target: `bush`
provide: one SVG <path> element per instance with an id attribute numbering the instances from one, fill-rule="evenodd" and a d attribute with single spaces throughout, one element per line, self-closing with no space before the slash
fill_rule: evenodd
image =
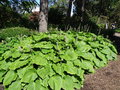
<path id="1" fill-rule="evenodd" d="M 115 28 L 115 32 L 116 32 L 120 33 L 120 28 L 116 29 Z"/>
<path id="2" fill-rule="evenodd" d="M 26 28 L 22 27 L 14 27 L 10 28 L 2 29 L 0 32 L 0 39 L 2 40 L 7 38 L 8 37 L 15 37 L 19 35 L 21 36 L 26 35 L 27 36 L 31 34 L 30 30 Z"/>
<path id="3" fill-rule="evenodd" d="M 0 61 L 0 82 L 2 82 L 5 87 L 5 89 L 12 90 L 16 90 L 16 89 L 20 90 L 24 89 L 25 90 L 60 90 L 62 89 L 67 90 L 73 90 L 74 88 L 78 89 L 82 87 L 83 85 L 84 78 L 84 74 L 89 73 L 94 73 L 95 69 L 95 68 L 99 68 L 107 65 L 108 61 L 116 59 L 116 56 L 117 52 L 115 48 L 108 39 L 106 39 L 101 36 L 97 36 L 91 33 L 75 32 L 68 31 L 67 33 L 60 31 L 56 32 L 55 30 L 54 32 L 46 33 L 42 33 L 23 38 L 22 37 L 16 38 L 10 38 L 0 44 L 0 56 L 1 54 Z"/>

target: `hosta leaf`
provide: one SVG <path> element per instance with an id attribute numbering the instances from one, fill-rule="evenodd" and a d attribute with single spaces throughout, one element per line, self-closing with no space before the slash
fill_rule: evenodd
<path id="1" fill-rule="evenodd" d="M 72 49 L 67 49 L 69 50 L 66 50 L 65 54 L 60 56 L 62 59 L 69 60 L 74 60 L 78 58 L 78 56 L 76 52 Z"/>
<path id="2" fill-rule="evenodd" d="M 22 89 L 21 82 L 20 81 L 16 81 L 14 82 L 9 86 L 8 90 L 21 90 Z"/>
<path id="3" fill-rule="evenodd" d="M 3 57 L 0 57 L 0 61 L 3 60 Z"/>
<path id="4" fill-rule="evenodd" d="M 17 75 L 14 71 L 10 70 L 11 71 L 8 71 L 4 78 L 3 83 L 4 86 L 11 84 L 12 81 L 16 80 L 17 76 Z"/>
<path id="5" fill-rule="evenodd" d="M 5 58 L 4 59 L 10 58 L 8 57 L 11 57 L 12 52 L 11 51 L 7 51 L 3 54 L 1 55 Z"/>
<path id="6" fill-rule="evenodd" d="M 100 42 L 87 42 L 89 43 L 91 47 L 96 48 L 100 46 L 101 44 L 98 43 Z"/>
<path id="7" fill-rule="evenodd" d="M 116 50 L 115 46 L 114 46 L 111 44 L 110 43 L 110 47 L 113 52 L 117 54 L 117 50 Z"/>
<path id="8" fill-rule="evenodd" d="M 58 58 L 60 57 L 55 56 L 55 54 L 54 53 L 50 53 L 46 55 L 46 58 L 49 60 L 54 61 L 52 62 L 56 63 L 60 61 L 62 60 Z"/>
<path id="9" fill-rule="evenodd" d="M 37 72 L 39 76 L 43 79 L 47 76 L 48 76 L 50 72 L 50 68 L 51 69 L 49 65 L 47 65 L 47 66 L 40 69 L 39 67 L 37 71 Z"/>
<path id="10" fill-rule="evenodd" d="M 27 89 L 28 90 L 41 90 L 41 86 L 39 82 L 32 82 L 28 84 Z"/>
<path id="11" fill-rule="evenodd" d="M 48 75 L 47 77 L 43 78 L 45 79 L 40 81 L 42 81 L 41 84 L 43 86 L 47 88 L 48 88 L 48 82 L 50 78 Z"/>
<path id="12" fill-rule="evenodd" d="M 62 88 L 66 90 L 74 90 L 74 86 L 72 85 L 74 85 L 73 82 L 72 77 L 70 76 L 65 76 L 63 79 L 63 81 Z"/>
<path id="13" fill-rule="evenodd" d="M 82 63 L 81 69 L 82 68 L 89 71 L 90 72 L 94 73 L 95 71 L 93 67 L 93 66 L 90 61 L 83 60 Z"/>
<path id="14" fill-rule="evenodd" d="M 52 77 L 51 77 L 48 82 L 51 89 L 54 90 L 61 90 L 62 86 L 62 80 L 61 76 L 57 75 L 56 75 Z"/>
<path id="15" fill-rule="evenodd" d="M 81 51 L 82 52 L 87 52 L 92 48 L 90 46 L 85 43 L 86 42 L 80 41 L 82 42 L 75 42 L 75 44 L 77 48 L 77 50 Z"/>
<path id="16" fill-rule="evenodd" d="M 53 68 L 57 74 L 58 73 L 59 75 L 63 75 L 63 67 L 59 64 L 53 64 Z"/>
<path id="17" fill-rule="evenodd" d="M 17 58 L 21 56 L 21 53 L 18 51 L 16 51 L 12 53 L 12 57 L 15 58 Z"/>
<path id="18" fill-rule="evenodd" d="M 101 67 L 100 64 L 100 60 L 96 58 L 92 61 L 96 64 L 94 65 L 100 68 Z"/>
<path id="19" fill-rule="evenodd" d="M 54 50 L 52 49 L 41 49 L 42 53 L 46 53 L 45 54 L 54 52 Z"/>
<path id="20" fill-rule="evenodd" d="M 73 83 L 74 88 L 79 90 L 82 86 L 80 82 L 76 82 L 78 83 Z"/>
<path id="21" fill-rule="evenodd" d="M 71 36 L 73 35 L 70 35 L 66 34 L 65 37 L 65 41 L 66 43 L 70 43 L 76 40 Z"/>
<path id="22" fill-rule="evenodd" d="M 21 67 L 25 65 L 30 61 L 26 60 L 27 61 L 21 61 L 17 60 L 11 64 L 9 68 L 10 70 L 14 70 Z"/>
<path id="23" fill-rule="evenodd" d="M 77 59 L 73 61 L 74 65 L 77 66 L 81 66 L 82 63 L 81 62 L 79 59 Z"/>
<path id="24" fill-rule="evenodd" d="M 22 54 L 20 58 L 18 59 L 21 60 L 25 60 L 27 59 L 32 55 L 28 54 Z"/>
<path id="25" fill-rule="evenodd" d="M 70 74 L 76 74 L 77 72 L 77 68 L 73 66 L 72 62 L 66 62 L 68 63 L 64 65 L 64 71 L 65 71 Z"/>
<path id="26" fill-rule="evenodd" d="M 93 54 L 88 52 L 86 53 L 80 52 L 79 55 L 80 56 L 84 58 L 85 59 L 92 61 L 94 58 Z M 79 52 L 79 51 L 78 50 L 78 52 Z"/>
<path id="27" fill-rule="evenodd" d="M 37 48 L 42 48 L 49 49 L 53 48 L 53 45 L 49 43 L 44 44 L 42 43 L 37 43 L 32 47 Z"/>
<path id="28" fill-rule="evenodd" d="M 17 75 L 18 73 L 19 78 L 23 78 L 24 75 L 26 71 L 33 68 L 33 66 L 28 66 L 17 70 Z"/>
<path id="29" fill-rule="evenodd" d="M 36 55 L 32 57 L 32 63 L 35 64 L 39 65 L 43 65 L 43 66 L 47 64 L 47 59 L 46 58 L 39 55 Z"/>
<path id="30" fill-rule="evenodd" d="M 0 65 L 0 69 L 8 70 L 8 69 L 11 64 L 11 62 L 10 62 L 2 61 L 4 62 Z"/>
<path id="31" fill-rule="evenodd" d="M 37 41 L 41 41 L 39 40 L 49 37 L 45 34 L 41 33 L 40 35 L 33 35 L 34 40 Z"/>
<path id="32" fill-rule="evenodd" d="M 1 83 L 3 79 L 3 75 L 7 72 L 4 70 L 0 70 L 0 81 Z"/>
<path id="33" fill-rule="evenodd" d="M 85 71 L 80 68 L 77 69 L 77 75 L 81 78 L 79 79 L 84 80 L 84 73 Z"/>
<path id="34" fill-rule="evenodd" d="M 95 51 L 98 57 L 102 60 L 103 60 L 103 61 L 106 65 L 107 61 L 107 60 L 104 54 L 103 54 L 96 49 L 95 50 Z"/>
<path id="35" fill-rule="evenodd" d="M 36 73 L 35 69 L 30 69 L 26 71 L 21 80 L 21 82 L 29 83 L 32 82 L 38 77 Z"/>

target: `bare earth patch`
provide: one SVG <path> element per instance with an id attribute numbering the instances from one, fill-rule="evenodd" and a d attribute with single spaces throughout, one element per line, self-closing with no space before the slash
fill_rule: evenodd
<path id="1" fill-rule="evenodd" d="M 120 90 L 120 56 L 119 54 L 118 59 L 117 61 L 111 61 L 108 65 L 107 67 L 102 68 L 98 70 L 95 70 L 97 71 L 93 74 L 92 74 L 85 76 L 85 80 L 84 87 L 80 90 Z"/>

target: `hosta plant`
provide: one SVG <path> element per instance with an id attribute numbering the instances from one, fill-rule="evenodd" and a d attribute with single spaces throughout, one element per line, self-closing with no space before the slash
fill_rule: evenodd
<path id="1" fill-rule="evenodd" d="M 68 90 L 79 89 L 83 86 L 84 76 L 85 74 L 90 73 L 94 73 L 96 68 L 99 68 L 107 65 L 108 64 L 108 60 L 112 60 L 116 59 L 116 56 L 117 52 L 115 48 L 108 39 L 106 39 L 101 36 L 97 36 L 91 33 L 75 32 L 67 31 L 69 32 L 55 31 L 53 32 L 45 33 L 41 33 L 27 37 L 21 38 L 23 37 L 15 38 L 9 38 L 5 41 L 0 44 L 0 82 L 4 84 L 5 90 L 62 90 Z"/>

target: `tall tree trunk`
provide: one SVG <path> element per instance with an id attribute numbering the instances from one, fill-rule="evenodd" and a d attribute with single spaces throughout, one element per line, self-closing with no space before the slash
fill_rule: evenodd
<path id="1" fill-rule="evenodd" d="M 69 0 L 69 5 L 67 13 L 67 16 L 70 17 L 71 16 L 71 12 L 72 4 L 73 0 Z"/>
<path id="2" fill-rule="evenodd" d="M 48 30 L 47 31 L 48 23 L 48 0 L 40 0 L 40 9 L 39 22 L 39 32 L 47 32 Z"/>
<path id="3" fill-rule="evenodd" d="M 81 17 L 81 21 L 82 23 L 84 19 L 85 7 L 85 0 L 82 0 L 82 4 L 81 11 L 82 16 Z"/>

